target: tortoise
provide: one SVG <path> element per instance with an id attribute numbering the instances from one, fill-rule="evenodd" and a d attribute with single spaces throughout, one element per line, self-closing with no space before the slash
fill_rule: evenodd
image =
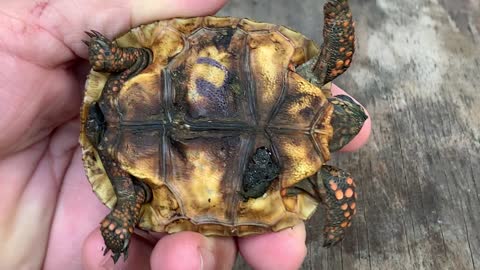
<path id="1" fill-rule="evenodd" d="M 346 70 L 351 64 L 355 41 L 352 14 L 347 0 L 329 0 L 324 7 L 324 44 L 319 48 L 312 40 L 286 27 L 241 18 L 212 16 L 163 20 L 136 27 L 112 40 L 96 31 L 86 32 L 90 38 L 86 42 L 92 67 L 87 79 L 85 96 L 82 107 L 80 140 L 86 173 L 96 195 L 112 210 L 101 223 L 100 229 L 106 245 L 105 253 L 111 249 L 115 263 L 123 253 L 126 260 L 131 235 L 135 228 L 151 231 L 173 233 L 185 230 L 220 236 L 245 236 L 289 228 L 311 217 L 320 203 L 326 205 L 325 246 L 331 246 L 342 240 L 356 210 L 355 184 L 349 173 L 324 163 L 330 159 L 330 153 L 343 147 L 358 133 L 367 117 L 362 107 L 347 96 L 331 96 L 331 81 Z"/>

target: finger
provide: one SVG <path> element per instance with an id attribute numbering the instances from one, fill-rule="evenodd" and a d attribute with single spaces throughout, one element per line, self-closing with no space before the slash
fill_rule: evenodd
<path id="1" fill-rule="evenodd" d="M 132 25 L 137 25 L 159 19 L 159 15 L 163 18 L 184 17 L 199 16 L 212 14 L 219 10 L 225 3 L 225 0 L 209 0 L 205 1 L 191 0 L 159 0 L 148 0 L 136 1 L 132 0 L 132 6 L 131 19 Z"/>
<path id="2" fill-rule="evenodd" d="M 360 148 L 367 143 L 369 137 L 371 133 L 371 124 L 372 126 L 371 118 L 367 110 L 356 100 L 343 90 L 337 86 L 333 84 L 332 85 L 331 91 L 333 96 L 340 95 L 346 95 L 350 97 L 361 106 L 363 107 L 368 117 L 360 131 L 357 136 L 341 149 L 340 151 L 345 152 L 350 152 L 358 150 Z"/>
<path id="3" fill-rule="evenodd" d="M 171 270 L 180 269 L 232 269 L 235 260 L 236 248 L 233 239 L 229 237 L 207 237 L 198 233 L 190 232 L 182 232 L 165 236 L 156 245 L 152 253 L 151 261 L 151 266 L 153 270 L 167 269 Z"/>
<path id="4" fill-rule="evenodd" d="M 276 269 L 280 270 L 285 269 L 299 269 L 306 255 L 306 248 L 305 243 L 306 235 L 304 223 L 302 223 L 290 229 L 286 229 L 279 232 L 241 238 L 238 239 L 238 243 L 240 252 L 244 258 L 253 269 Z"/>
<path id="5" fill-rule="evenodd" d="M 116 269 L 150 269 L 149 262 L 153 247 L 153 246 L 148 243 L 141 238 L 133 234 L 128 251 L 128 259 L 125 261 L 122 255 L 115 265 L 111 256 L 111 251 L 104 256 L 104 252 L 105 244 L 100 232 L 99 228 L 95 228 L 85 240 L 82 252 L 83 269 L 87 270 L 105 269 Z"/>
<path id="6" fill-rule="evenodd" d="M 82 264 L 81 259 L 82 246 L 90 233 L 97 227 L 104 216 L 109 212 L 108 208 L 101 203 L 92 191 L 92 188 L 85 175 L 81 159 L 81 150 L 79 147 L 73 156 L 72 160 L 65 175 L 61 191 L 59 195 L 56 208 L 52 206 L 55 210 L 55 214 L 50 229 L 48 244 L 49 244 L 44 263 L 44 269 L 80 269 Z M 72 135 L 72 139 L 77 140 L 78 136 L 78 130 L 76 135 Z M 56 145 L 61 145 L 65 141 L 58 141 Z M 44 182 L 43 184 L 48 183 L 47 178 L 43 178 Z"/>

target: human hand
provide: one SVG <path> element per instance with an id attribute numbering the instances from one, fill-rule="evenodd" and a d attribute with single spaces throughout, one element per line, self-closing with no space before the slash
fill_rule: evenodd
<path id="1" fill-rule="evenodd" d="M 87 49 L 81 41 L 85 36 L 83 31 L 94 29 L 112 37 L 136 25 L 154 20 L 179 16 L 199 16 L 213 13 L 224 4 L 224 0 L 195 1 L 191 0 L 130 0 L 101 1 L 97 0 L 71 1 L 38 1 L 18 0 L 2 4 L 0 18 L 0 54 L 2 58 L 0 69 L 0 156 L 0 196 L 2 200 L 0 207 L 0 251 L 3 256 L 0 262 L 0 269 L 97 269 L 101 267 L 112 268 L 114 264 L 109 257 L 102 257 L 103 240 L 99 234 L 98 223 L 109 211 L 101 204 L 92 192 L 84 173 L 81 161 L 81 151 L 78 145 L 79 121 L 78 117 L 85 77 L 88 70 Z M 130 269 L 134 264 L 136 269 L 199 269 L 203 259 L 204 269 L 231 268 L 237 251 L 241 252 L 249 264 L 256 269 L 294 269 L 299 267 L 305 255 L 305 230 L 303 225 L 276 233 L 237 239 L 206 237 L 189 231 L 166 236 L 154 241 L 135 236 L 130 248 L 130 256 L 126 263 L 120 262 L 115 266 L 119 269 Z M 361 134 L 345 148 L 353 150 L 363 144 L 369 132 L 368 119 Z"/>

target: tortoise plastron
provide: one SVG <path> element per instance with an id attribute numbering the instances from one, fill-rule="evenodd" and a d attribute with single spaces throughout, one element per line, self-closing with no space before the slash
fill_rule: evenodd
<path id="1" fill-rule="evenodd" d="M 353 215 L 356 195 L 353 180 L 347 173 L 324 164 L 330 159 L 330 151 L 338 150 L 357 134 L 366 118 L 363 109 L 349 98 L 331 96 L 329 82 L 345 71 L 350 64 L 354 46 L 353 23 L 347 1 L 328 1 L 325 7 L 325 42 L 320 51 L 313 41 L 286 27 L 229 17 L 201 17 L 164 20 L 134 28 L 112 41 L 95 31 L 88 32 L 89 60 L 93 68 L 88 77 L 81 116 L 82 124 L 80 139 L 87 176 L 97 195 L 112 211 L 100 225 L 108 251 L 112 250 L 115 262 L 123 252 L 126 258 L 131 235 L 135 227 L 153 231 L 172 233 L 185 230 L 197 231 L 206 235 L 241 236 L 281 230 L 295 225 L 311 216 L 320 201 L 328 208 L 326 229 L 326 245 L 333 245 L 342 239 Z M 340 192 L 344 195 L 340 200 L 336 195 Z M 311 177 L 320 171 L 319 178 Z"/>

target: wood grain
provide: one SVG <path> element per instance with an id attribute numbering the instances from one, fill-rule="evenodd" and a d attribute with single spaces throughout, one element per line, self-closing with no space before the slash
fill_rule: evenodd
<path id="1" fill-rule="evenodd" d="M 347 91 L 366 106 L 373 121 L 373 132 L 369 143 L 357 153 L 336 154 L 331 163 L 350 171 L 357 179 L 359 195 L 358 214 L 346 240 L 340 245 L 329 250 L 322 248 L 321 228 L 323 221 L 321 212 L 307 223 L 308 233 L 307 245 L 309 252 L 301 269 L 480 269 L 480 0 L 402 0 L 351 0 L 351 5 L 357 24 L 358 45 L 352 68 L 334 82 Z M 285 0 L 232 0 L 219 14 L 251 18 L 291 26 L 321 43 L 322 7 L 325 1 L 311 0 L 295 1 Z M 238 259 L 235 269 L 250 269 L 243 260 Z"/>

